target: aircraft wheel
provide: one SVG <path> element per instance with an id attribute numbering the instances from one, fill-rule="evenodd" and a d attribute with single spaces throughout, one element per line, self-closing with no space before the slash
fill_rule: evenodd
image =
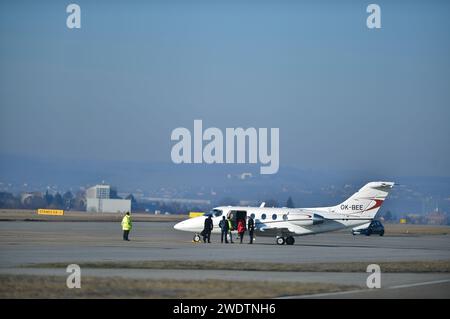
<path id="1" fill-rule="evenodd" d="M 284 245 L 285 243 L 285 239 L 282 237 L 277 237 L 276 242 L 278 245 Z"/>
<path id="2" fill-rule="evenodd" d="M 286 238 L 286 244 L 289 245 L 293 245 L 295 242 L 295 240 L 293 236 L 290 236 Z"/>
<path id="3" fill-rule="evenodd" d="M 198 242 L 200 242 L 201 238 L 200 238 L 199 234 L 195 234 L 193 238 L 193 241 L 197 243 Z"/>

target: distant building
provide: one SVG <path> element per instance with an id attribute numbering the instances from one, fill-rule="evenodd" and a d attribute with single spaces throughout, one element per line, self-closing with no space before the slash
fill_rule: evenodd
<path id="1" fill-rule="evenodd" d="M 109 199 L 110 197 L 111 188 L 110 185 L 97 185 L 87 189 L 86 193 L 86 197 L 89 198 L 105 199 Z"/>
<path id="2" fill-rule="evenodd" d="M 252 178 L 252 174 L 247 172 L 245 173 L 243 173 L 238 177 L 242 180 L 244 180 L 248 178 Z"/>
<path id="3" fill-rule="evenodd" d="M 131 210 L 131 200 L 123 199 L 110 199 L 111 189 L 110 185 L 97 185 L 90 188 L 86 190 L 86 210 L 89 212 L 104 212 L 123 213 Z"/>
<path id="4" fill-rule="evenodd" d="M 411 224 L 425 224 L 424 216 L 419 214 L 407 214 L 405 218 L 406 219 L 406 223 Z"/>
<path id="5" fill-rule="evenodd" d="M 436 209 L 436 210 L 427 214 L 426 213 L 425 219 L 426 217 L 427 224 L 436 225 L 446 225 L 448 221 L 448 217 L 446 213 L 441 212 Z"/>

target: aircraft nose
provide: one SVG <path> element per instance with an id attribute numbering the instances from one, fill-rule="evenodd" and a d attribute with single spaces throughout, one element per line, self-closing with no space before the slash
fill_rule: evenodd
<path id="1" fill-rule="evenodd" d="M 184 230 L 185 228 L 184 224 L 186 223 L 183 221 L 182 222 L 178 222 L 178 223 L 174 225 L 174 229 L 179 230 Z"/>
<path id="2" fill-rule="evenodd" d="M 199 231 L 199 229 L 201 230 L 202 221 L 197 217 L 197 218 L 194 218 L 182 221 L 174 225 L 174 229 L 182 231 Z"/>

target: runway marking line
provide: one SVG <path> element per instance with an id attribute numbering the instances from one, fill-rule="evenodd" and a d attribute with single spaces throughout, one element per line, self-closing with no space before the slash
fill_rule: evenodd
<path id="1" fill-rule="evenodd" d="M 443 283 L 450 282 L 450 279 L 443 279 L 445 280 L 441 280 L 424 282 L 409 284 L 393 286 L 386 288 L 389 289 L 396 289 L 413 287 L 418 286 L 429 285 Z"/>
<path id="2" fill-rule="evenodd" d="M 336 295 L 340 295 L 356 293 L 370 291 L 369 289 L 358 289 L 354 290 L 344 291 L 339 292 L 325 293 L 313 294 L 307 295 L 291 296 L 287 296 L 279 298 L 280 299 L 298 299 L 316 297 L 320 297 Z"/>
<path id="3" fill-rule="evenodd" d="M 344 291 L 340 292 L 324 293 L 308 295 L 290 296 L 281 297 L 280 299 L 292 299 L 313 298 L 317 298 L 329 296 L 333 296 L 349 294 L 355 293 L 375 291 L 378 291 L 378 289 L 360 289 L 356 290 Z M 385 288 L 386 289 L 398 289 L 414 287 L 419 286 L 429 285 L 450 282 L 450 279 L 445 279 L 443 280 L 432 281 L 409 284 L 408 284 L 393 286 Z"/>

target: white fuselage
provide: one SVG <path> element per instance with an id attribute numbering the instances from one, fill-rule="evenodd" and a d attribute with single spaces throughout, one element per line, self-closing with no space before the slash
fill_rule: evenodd
<path id="1" fill-rule="evenodd" d="M 327 208 L 318 208 L 312 209 L 306 208 L 278 208 L 256 207 L 244 207 L 229 206 L 225 207 L 218 207 L 212 210 L 218 212 L 212 214 L 213 228 L 212 233 L 221 233 L 219 225 L 223 215 L 227 217 L 230 212 L 237 211 L 246 212 L 246 224 L 248 221 L 248 217 L 253 216 L 255 223 L 255 234 L 261 236 L 298 236 L 331 231 L 358 226 L 371 222 L 372 218 L 366 217 L 360 217 L 349 214 L 340 214 L 329 212 Z M 200 233 L 203 229 L 206 216 L 200 216 L 180 222 L 176 225 L 175 229 L 196 233 Z"/>
<path id="2" fill-rule="evenodd" d="M 213 225 L 212 233 L 221 233 L 219 225 L 224 216 L 232 222 L 232 231 L 236 231 L 238 220 L 244 220 L 247 226 L 249 218 L 253 218 L 255 227 L 255 234 L 261 236 L 291 237 L 332 231 L 369 224 L 374 218 L 394 184 L 393 182 L 369 182 L 341 204 L 329 207 L 307 208 L 279 208 L 259 207 L 225 206 L 215 208 L 204 216 L 192 218 L 181 222 L 175 225 L 174 229 L 191 232 L 199 233 L 204 229 L 206 216 L 211 216 Z"/>

